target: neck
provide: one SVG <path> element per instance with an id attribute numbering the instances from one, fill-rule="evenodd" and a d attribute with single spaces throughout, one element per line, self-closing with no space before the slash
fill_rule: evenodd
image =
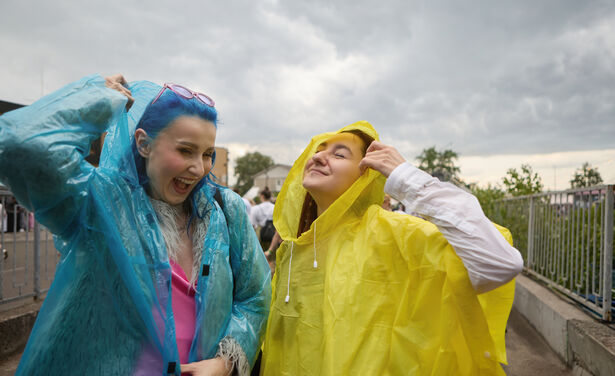
<path id="1" fill-rule="evenodd" d="M 181 230 L 185 230 L 187 226 L 188 220 L 190 213 L 190 208 L 189 201 L 187 200 L 179 204 L 173 205 L 157 199 L 155 199 L 150 196 L 150 199 L 154 201 L 160 203 L 155 206 L 157 212 L 165 205 L 172 210 L 174 214 L 175 222 L 176 226 Z"/>
<path id="2" fill-rule="evenodd" d="M 190 212 L 189 206 L 188 206 L 185 201 L 184 203 L 176 205 L 173 206 L 176 211 L 177 215 L 176 219 L 178 228 L 182 231 L 185 231 L 188 225 L 189 220 Z"/>
<path id="3" fill-rule="evenodd" d="M 328 209 L 328 208 L 335 200 L 326 199 L 321 197 L 319 198 L 314 197 L 314 201 L 316 202 L 317 210 L 317 217 L 318 217 Z"/>

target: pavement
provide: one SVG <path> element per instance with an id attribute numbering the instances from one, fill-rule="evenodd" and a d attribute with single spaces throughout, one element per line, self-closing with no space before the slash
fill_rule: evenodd
<path id="1" fill-rule="evenodd" d="M 549 346 L 545 340 L 540 336 L 523 316 L 517 311 L 514 308 L 510 316 L 506 336 L 507 354 L 509 365 L 503 366 L 507 376 L 573 376 L 572 372 Z M 18 353 L 1 362 L 0 363 L 0 376 L 11 376 L 15 374 L 22 353 Z"/>
<path id="2" fill-rule="evenodd" d="M 517 310 L 513 308 L 508 323 L 506 337 L 507 356 L 509 365 L 503 367 L 508 376 L 573 376 L 572 370 L 568 369 L 563 361 L 550 347 L 545 340 Z"/>

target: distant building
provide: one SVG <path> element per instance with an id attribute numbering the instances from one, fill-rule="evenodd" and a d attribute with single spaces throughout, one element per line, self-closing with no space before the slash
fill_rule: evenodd
<path id="1" fill-rule="evenodd" d="M 254 175 L 254 187 L 258 187 L 259 192 L 267 187 L 273 192 L 279 192 L 281 189 L 285 179 L 289 172 L 292 167 L 288 165 L 276 164 L 266 169 L 261 171 Z"/>
<path id="2" fill-rule="evenodd" d="M 216 159 L 215 164 L 212 170 L 212 172 L 217 178 L 216 182 L 221 185 L 228 186 L 228 149 L 220 147 L 215 147 L 216 155 Z"/>

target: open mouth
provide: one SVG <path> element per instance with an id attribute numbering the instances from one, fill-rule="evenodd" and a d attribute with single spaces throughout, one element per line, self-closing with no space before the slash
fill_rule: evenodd
<path id="1" fill-rule="evenodd" d="M 192 185 L 197 181 L 193 179 L 179 178 L 174 178 L 173 180 L 174 186 L 177 192 L 181 194 L 187 193 L 187 192 L 191 189 Z"/>

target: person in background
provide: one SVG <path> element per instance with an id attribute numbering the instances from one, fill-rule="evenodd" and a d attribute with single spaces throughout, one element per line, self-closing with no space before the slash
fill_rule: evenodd
<path id="1" fill-rule="evenodd" d="M 24 208 L 19 203 L 14 196 L 10 196 L 5 202 L 6 206 L 5 209 L 7 220 L 6 232 L 24 232 L 28 223 L 26 218 L 27 214 Z"/>
<path id="2" fill-rule="evenodd" d="M 7 213 L 3 204 L 6 200 L 2 200 L 1 202 L 0 200 L 0 232 L 7 232 L 8 228 L 7 217 Z"/>
<path id="3" fill-rule="evenodd" d="M 251 217 L 251 213 L 252 205 L 249 200 L 244 197 L 242 197 L 242 199 L 244 203 L 246 209 L 246 213 L 249 218 Z M 239 196 L 239 192 L 238 188 L 233 188 L 233 192 L 237 193 Z"/>
<path id="4" fill-rule="evenodd" d="M 395 210 L 393 210 L 394 212 L 399 213 L 405 214 L 406 212 L 405 207 L 400 201 L 397 205 Z"/>
<path id="5" fill-rule="evenodd" d="M 269 263 L 272 275 L 275 273 L 276 257 L 277 250 L 281 244 L 282 240 L 278 232 L 276 230 L 274 236 L 269 246 L 265 252 L 265 255 Z"/>
<path id="6" fill-rule="evenodd" d="M 392 147 L 378 142 L 378 134 L 368 122 L 357 122 L 338 131 L 315 136 L 293 166 L 276 201 L 273 221 L 283 241 L 277 252 L 272 301 L 261 365 L 261 375 L 479 375 L 505 375 L 499 363 L 505 361 L 504 331 L 514 295 L 514 278 L 522 269 L 523 261 L 518 251 L 510 245 L 511 239 L 508 231 L 491 223 L 484 215 L 475 197 L 412 166 Z M 429 221 L 408 215 L 386 211 L 381 207 L 385 192 L 414 211 L 422 213 Z"/>
<path id="7" fill-rule="evenodd" d="M 391 198 L 391 196 L 387 194 L 385 194 L 382 205 L 381 205 L 384 210 L 388 211 L 392 211 Z"/>
<path id="8" fill-rule="evenodd" d="M 273 215 L 274 205 L 271 201 L 272 195 L 268 187 L 266 187 L 259 193 L 260 203 L 252 208 L 251 213 L 251 221 L 253 226 L 258 232 L 261 245 L 263 249 L 267 249 L 271 242 L 275 233 L 275 229 L 273 225 Z"/>

